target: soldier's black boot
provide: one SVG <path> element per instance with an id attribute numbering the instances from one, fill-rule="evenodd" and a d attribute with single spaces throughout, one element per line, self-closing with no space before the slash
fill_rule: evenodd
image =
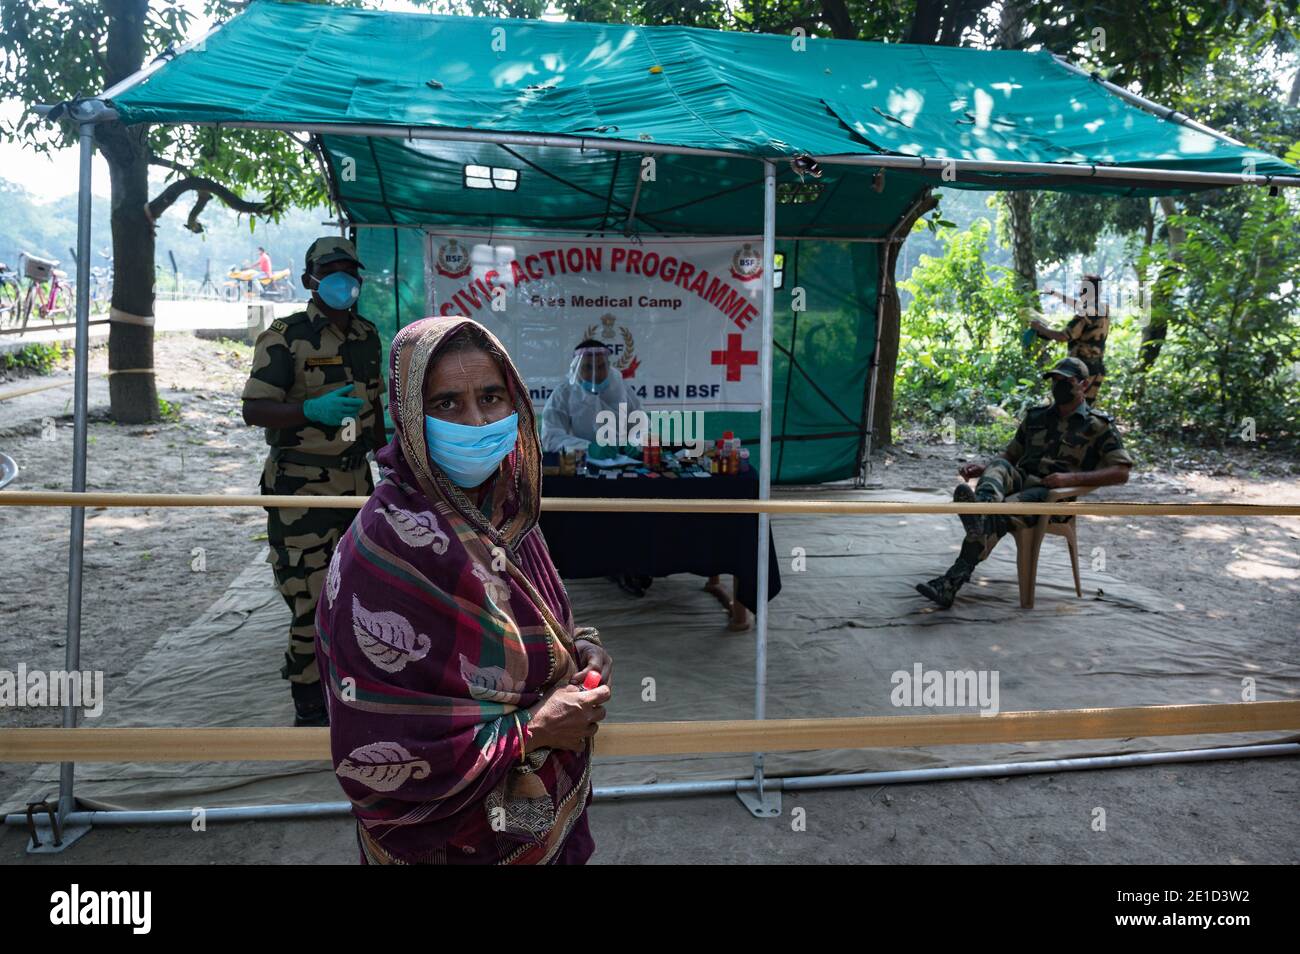
<path id="1" fill-rule="evenodd" d="M 924 583 L 915 584 L 916 591 L 945 609 L 952 607 L 959 589 L 970 580 L 983 547 L 976 541 L 968 540 L 963 543 L 961 551 L 957 559 L 945 574 Z"/>
<path id="2" fill-rule="evenodd" d="M 327 708 L 320 681 L 312 684 L 291 683 L 291 691 L 295 707 L 294 727 L 321 727 L 329 725 Z"/>
<path id="3" fill-rule="evenodd" d="M 946 609 L 952 607 L 959 589 L 970 579 L 970 571 L 965 569 L 958 570 L 958 565 L 954 564 L 953 568 L 943 575 L 924 583 L 918 583 L 915 587 L 919 593 L 937 604 L 942 608 Z"/>

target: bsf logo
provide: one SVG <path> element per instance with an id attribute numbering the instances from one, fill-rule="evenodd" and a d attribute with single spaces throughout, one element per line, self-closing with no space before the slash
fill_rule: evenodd
<path id="1" fill-rule="evenodd" d="M 762 274 L 761 254 L 749 243 L 745 243 L 741 248 L 736 251 L 731 260 L 731 273 L 733 277 L 742 282 L 749 282 L 760 278 Z"/>
<path id="2" fill-rule="evenodd" d="M 442 276 L 455 279 L 464 277 L 470 273 L 471 269 L 470 255 L 465 247 L 459 244 L 457 240 L 453 239 L 440 246 L 436 258 L 436 270 Z"/>
<path id="3" fill-rule="evenodd" d="M 635 343 L 631 331 L 625 326 L 619 326 L 615 314 L 607 313 L 600 317 L 601 328 L 598 337 L 596 325 L 587 326 L 584 337 L 607 341 L 617 358 L 610 365 L 619 371 L 624 379 L 633 378 L 641 361 L 635 354 Z M 623 341 L 621 347 L 614 342 L 619 338 Z"/>

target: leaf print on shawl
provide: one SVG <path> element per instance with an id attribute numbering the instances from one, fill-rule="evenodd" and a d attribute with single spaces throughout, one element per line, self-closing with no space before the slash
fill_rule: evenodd
<path id="1" fill-rule="evenodd" d="M 352 603 L 352 618 L 353 630 L 359 646 L 371 662 L 380 669 L 391 673 L 401 671 L 409 662 L 421 660 L 428 654 L 432 642 L 428 636 L 416 633 L 410 622 L 397 612 L 366 610 L 354 593 Z"/>
<path id="2" fill-rule="evenodd" d="M 494 575 L 479 563 L 474 563 L 473 568 L 473 573 L 484 585 L 486 597 L 503 610 L 508 610 L 510 597 L 510 591 L 508 585 L 499 577 Z"/>
<path id="3" fill-rule="evenodd" d="M 352 779 L 377 792 L 391 792 L 402 786 L 409 778 L 422 779 L 430 775 L 430 765 L 426 760 L 416 758 L 406 748 L 395 742 L 377 742 L 354 749 L 348 756 L 340 761 L 336 769 L 336 775 Z"/>
<path id="4" fill-rule="evenodd" d="M 449 536 L 440 529 L 435 515 L 431 511 L 413 512 L 390 504 L 380 511 L 397 534 L 408 545 L 418 547 L 429 546 L 435 554 L 442 554 L 447 551 Z"/>
<path id="5" fill-rule="evenodd" d="M 340 551 L 336 548 L 328 567 L 325 585 L 325 591 L 329 607 L 332 608 L 339 592 L 341 580 L 340 569 Z"/>
<path id="6" fill-rule="evenodd" d="M 501 667 L 477 667 L 462 653 L 460 657 L 460 672 L 468 687 L 471 697 L 478 700 L 506 703 L 518 703 L 519 695 L 525 687 L 523 683 L 514 679 Z"/>

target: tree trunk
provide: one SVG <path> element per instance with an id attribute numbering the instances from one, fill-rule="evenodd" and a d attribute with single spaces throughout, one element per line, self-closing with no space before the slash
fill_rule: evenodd
<path id="1" fill-rule="evenodd" d="M 876 370 L 876 381 L 872 382 L 876 397 L 871 427 L 874 435 L 873 446 L 882 447 L 892 443 L 892 423 L 895 383 L 900 342 L 901 316 L 901 304 L 896 285 L 895 274 L 899 254 L 904 243 L 900 241 L 887 244 L 884 248 L 885 261 L 882 275 L 883 283 L 878 292 L 884 302 L 877 334 L 879 338 L 879 358 Z M 916 220 L 935 207 L 939 201 L 937 197 L 927 194 L 906 215 L 896 233 L 905 240 Z"/>
<path id="2" fill-rule="evenodd" d="M 1013 263 L 1018 285 L 1022 291 L 1029 293 L 1037 291 L 1037 269 L 1032 218 L 1032 193 L 1025 191 L 1010 191 L 1005 196 L 1007 205 L 1012 245 Z M 1004 49 L 1015 49 L 1020 48 L 1025 26 L 1025 18 L 1018 2 L 1014 0 L 1003 0 L 996 40 L 998 47 Z"/>
<path id="3" fill-rule="evenodd" d="M 1017 191 L 1007 193 L 1005 197 L 1009 214 L 1009 222 L 1012 241 L 1013 262 L 1018 284 L 1024 291 L 1031 292 L 1037 290 L 1037 272 L 1032 219 L 1032 196 L 1030 192 Z"/>
<path id="4" fill-rule="evenodd" d="M 1143 330 L 1139 353 L 1139 371 L 1144 373 L 1152 366 L 1159 355 L 1167 335 L 1169 319 L 1172 307 L 1172 301 L 1167 282 L 1160 280 L 1166 277 L 1163 273 L 1152 287 L 1150 315 Z M 1184 229 L 1169 224 L 1168 217 L 1175 214 L 1177 210 L 1172 198 L 1163 196 L 1157 199 L 1165 216 L 1170 256 L 1175 262 L 1181 260 L 1181 247 L 1186 237 Z"/>
<path id="5" fill-rule="evenodd" d="M 1138 261 L 1134 263 L 1138 293 L 1138 309 L 1143 309 L 1148 307 L 1147 297 L 1148 293 L 1146 278 L 1146 263 L 1147 253 L 1153 242 L 1155 225 L 1154 212 L 1150 200 L 1146 201 L 1146 213 L 1143 226 L 1143 238 L 1142 251 Z"/>
<path id="6" fill-rule="evenodd" d="M 149 200 L 147 126 L 126 127 L 117 122 L 97 125 L 95 138 L 109 166 L 111 186 L 111 224 L 114 270 L 111 304 L 108 360 L 111 415 L 120 423 L 139 423 L 158 419 L 158 402 L 153 363 L 154 341 L 154 277 L 155 231 L 144 210 Z M 104 4 L 109 17 L 106 82 L 110 86 L 135 72 L 144 64 L 147 0 L 108 0 Z"/>

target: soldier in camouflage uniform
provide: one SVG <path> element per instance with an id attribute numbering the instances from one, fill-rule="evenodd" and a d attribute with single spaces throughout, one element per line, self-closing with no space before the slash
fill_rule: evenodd
<path id="1" fill-rule="evenodd" d="M 1052 290 L 1047 291 L 1075 309 L 1075 315 L 1063 330 L 1053 329 L 1037 318 L 1030 324 L 1041 337 L 1068 342 L 1067 355 L 1079 359 L 1088 367 L 1090 378 L 1084 397 L 1091 404 L 1095 404 L 1105 375 L 1104 354 L 1109 328 L 1108 306 L 1101 300 L 1101 276 L 1091 274 L 1082 276 L 1077 299 Z"/>
<path id="2" fill-rule="evenodd" d="M 381 342 L 375 326 L 355 313 L 361 265 L 352 242 L 336 237 L 316 239 L 306 254 L 302 284 L 314 293 L 306 310 L 275 321 L 257 338 L 251 374 L 242 393 L 245 423 L 265 427 L 270 450 L 261 479 L 261 493 L 281 495 L 368 495 L 375 489 L 367 453 L 386 444 L 382 403 Z M 270 561 L 279 590 L 293 614 L 282 677 L 289 679 L 296 710 L 295 725 L 326 725 L 327 718 L 314 649 L 316 605 L 337 540 L 350 524 L 357 510 L 267 508 Z"/>
<path id="3" fill-rule="evenodd" d="M 958 471 L 963 480 L 979 478 L 974 491 L 964 481 L 953 491 L 953 502 L 1000 502 L 1012 494 L 1019 494 L 1018 502 L 1045 501 L 1050 489 L 1069 486 L 1102 486 L 1127 482 L 1132 463 L 1108 417 L 1091 408 L 1082 397 L 1091 379 L 1087 366 L 1077 358 L 1064 358 L 1043 377 L 1052 379 L 1053 403 L 1029 410 L 1002 456 L 984 464 L 968 463 Z M 943 576 L 915 585 L 918 592 L 946 609 L 951 606 L 960 587 L 969 580 L 977 564 L 987 557 L 1000 538 L 1010 530 L 1033 526 L 1040 517 L 1030 515 L 964 514 L 960 517 L 966 533 L 958 559 Z"/>

